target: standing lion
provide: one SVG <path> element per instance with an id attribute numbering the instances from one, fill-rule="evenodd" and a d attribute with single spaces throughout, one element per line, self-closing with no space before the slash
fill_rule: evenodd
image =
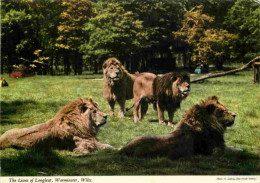
<path id="1" fill-rule="evenodd" d="M 126 100 L 134 98 L 133 97 L 133 84 L 136 77 L 135 75 L 128 73 L 126 69 L 124 68 L 120 62 L 120 61 L 115 58 L 110 58 L 105 61 L 103 65 L 104 85 L 104 96 L 107 100 L 109 104 L 110 108 L 110 116 L 114 115 L 114 108 L 116 101 L 119 105 L 119 111 L 118 116 L 120 117 L 124 117 L 125 103 Z"/>
<path id="2" fill-rule="evenodd" d="M 189 95 L 190 89 L 190 78 L 189 74 L 185 73 L 179 73 L 171 73 L 165 74 L 161 76 L 157 76 L 151 73 L 146 73 L 140 74 L 135 81 L 134 86 L 134 121 L 137 122 L 140 120 L 147 111 L 148 107 L 148 102 L 155 103 L 158 113 L 158 119 L 160 124 L 172 126 L 173 124 L 173 120 L 174 112 L 180 107 L 180 103 Z M 169 119 L 168 124 L 164 119 L 164 113 L 165 109 L 168 113 Z"/>
<path id="3" fill-rule="evenodd" d="M 92 99 L 86 98 L 84 99 L 78 99 L 64 106 L 53 118 L 48 121 L 44 123 L 32 126 L 33 127 L 19 129 L 17 128 L 9 130 L 3 134 L 0 138 L 0 149 L 11 147 L 16 148 L 29 148 L 33 147 L 37 149 L 57 148 L 66 149 L 70 149 L 77 153 L 87 154 L 91 152 L 96 149 L 115 148 L 107 144 L 103 144 L 97 141 L 96 137 L 98 133 L 99 128 L 105 124 L 107 120 L 107 114 L 106 114 L 99 110 L 97 105 Z"/>

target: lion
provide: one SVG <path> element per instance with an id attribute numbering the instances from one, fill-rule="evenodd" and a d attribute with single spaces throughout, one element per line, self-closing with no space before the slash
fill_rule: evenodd
<path id="1" fill-rule="evenodd" d="M 158 113 L 158 120 L 160 124 L 166 125 L 173 126 L 173 120 L 174 112 L 180 107 L 180 103 L 189 95 L 190 91 L 190 78 L 189 74 L 185 73 L 180 73 L 174 72 L 176 73 L 168 73 L 161 76 L 157 76 L 151 73 L 147 73 L 141 74 L 136 79 L 134 85 L 134 121 L 137 122 L 140 120 L 147 111 L 148 107 L 148 102 L 152 103 L 156 106 Z M 164 113 L 165 109 L 168 113 L 169 119 L 168 124 L 164 119 Z"/>
<path id="2" fill-rule="evenodd" d="M 222 104 L 221 104 L 216 96 L 212 96 L 203 101 L 199 104 L 193 106 L 188 110 L 185 113 L 182 120 L 178 124 L 175 129 L 172 133 L 163 135 L 155 136 L 144 136 L 138 137 L 131 141 L 124 147 L 120 149 L 119 153 L 125 155 L 142 157 L 167 156 L 174 159 L 182 157 L 190 156 L 195 154 L 199 154 L 208 155 L 212 154 L 215 149 L 223 150 L 227 149 L 225 145 L 224 137 L 224 133 L 227 127 L 233 126 L 236 117 L 235 113 L 231 112 Z"/>
<path id="3" fill-rule="evenodd" d="M 98 133 L 100 127 L 106 124 L 107 120 L 107 114 L 99 110 L 98 105 L 92 99 L 88 98 L 80 98 L 82 99 L 77 99 L 70 103 L 66 105 L 51 119 L 44 123 L 32 126 L 33 127 L 19 129 L 17 128 L 9 130 L 3 134 L 0 138 L 0 149 L 11 147 L 16 148 L 24 148 L 47 149 L 53 148 L 66 149 L 72 150 L 76 153 L 87 154 L 91 152 L 96 149 L 114 148 L 113 146 L 106 144 L 99 143 L 96 137 Z"/>
<path id="4" fill-rule="evenodd" d="M 130 74 L 122 65 L 120 61 L 115 58 L 110 58 L 105 61 L 103 65 L 104 87 L 104 96 L 107 100 L 109 104 L 110 108 L 110 115 L 113 116 L 114 114 L 114 108 L 116 101 L 119 105 L 119 110 L 118 117 L 124 117 L 125 103 L 126 100 L 134 98 L 133 97 L 133 84 L 136 77 L 136 75 Z"/>
<path id="5" fill-rule="evenodd" d="M 8 87 L 8 84 L 4 77 L 0 77 L 0 84 L 1 82 L 0 87 Z"/>

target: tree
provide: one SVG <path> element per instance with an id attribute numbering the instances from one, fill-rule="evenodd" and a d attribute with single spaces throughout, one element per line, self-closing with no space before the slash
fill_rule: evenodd
<path id="1" fill-rule="evenodd" d="M 153 72 L 160 71 L 167 71 L 174 69 L 175 65 L 175 61 L 174 54 L 178 51 L 179 47 L 175 40 L 171 30 L 177 31 L 181 23 L 183 13 L 183 9 L 180 2 L 176 1 L 168 0 L 153 0 L 151 1 L 135 1 L 125 2 L 123 5 L 127 11 L 133 11 L 137 16 L 139 20 L 143 21 L 144 32 L 146 32 L 148 40 L 147 39 L 146 44 L 142 49 L 142 53 L 138 56 L 140 61 L 139 65 L 141 66 L 140 69 L 142 71 L 152 70 Z"/>
<path id="2" fill-rule="evenodd" d="M 62 20 L 58 28 L 59 37 L 57 39 L 58 43 L 55 45 L 59 48 L 63 50 L 65 54 L 64 56 L 64 60 L 66 68 L 66 74 L 69 74 L 70 69 L 69 58 L 69 54 L 72 53 L 74 54 L 74 74 L 82 74 L 82 56 L 79 50 L 79 46 L 83 43 L 83 29 L 84 25 L 88 20 L 91 15 L 91 9 L 92 5 L 90 0 L 62 0 L 62 5 L 65 9 L 60 15 L 62 19 Z"/>
<path id="3" fill-rule="evenodd" d="M 238 35 L 238 39 L 235 42 L 235 49 L 236 51 L 234 57 L 238 59 L 241 59 L 246 58 L 246 60 L 252 59 L 260 54 L 260 41 L 259 43 L 260 37 L 260 28 L 259 23 L 260 11 L 260 7 L 259 9 L 260 4 L 251 0 L 238 0 L 235 4 L 231 9 L 229 9 L 227 17 L 226 15 L 225 26 L 226 24 L 228 30 L 233 33 Z"/>
<path id="4" fill-rule="evenodd" d="M 1 47 L 2 55 L 1 62 L 1 66 L 2 70 L 4 66 L 4 63 L 9 74 L 12 70 L 14 65 L 21 65 L 28 66 L 33 58 L 33 51 L 31 52 L 30 50 L 34 50 L 39 45 L 39 41 L 33 39 L 34 37 L 34 31 L 35 25 L 33 19 L 36 17 L 31 16 L 31 10 L 30 6 L 27 1 L 23 1 L 19 2 L 19 1 L 12 0 L 10 1 L 6 1 L 2 2 L 2 9 L 1 13 L 2 21 L 2 27 L 1 38 L 2 42 Z"/>
<path id="5" fill-rule="evenodd" d="M 2 9 L 1 13 L 2 19 L 2 32 L 1 34 L 2 42 L 1 46 L 2 50 L 2 55 L 1 70 L 5 64 L 6 71 L 11 72 L 13 65 L 19 66 L 28 67 L 33 64 L 33 60 L 35 60 L 37 56 L 34 53 L 35 50 L 41 49 L 45 55 L 50 55 L 50 63 L 53 59 L 54 51 L 55 50 L 54 43 L 57 38 L 57 22 L 59 22 L 59 16 L 61 8 L 57 2 L 60 0 L 24 0 L 20 1 L 16 0 L 6 0 L 2 2 Z M 49 68 L 49 61 L 46 60 L 45 64 L 45 68 L 40 72 L 46 75 Z"/>
<path id="6" fill-rule="evenodd" d="M 85 27 L 85 37 L 88 37 L 84 44 L 81 45 L 81 49 L 84 53 L 84 58 L 93 66 L 96 73 L 99 65 L 107 58 L 110 57 L 116 57 L 124 63 L 125 59 L 126 59 L 135 53 L 139 52 L 146 38 L 145 32 L 143 32 L 143 28 L 142 21 L 136 19 L 135 15 L 132 11 L 127 11 L 118 3 L 97 3 L 95 7 L 94 12 L 95 16 L 89 19 L 89 21 Z"/>
<path id="7" fill-rule="evenodd" d="M 213 60 L 216 65 L 216 69 L 222 69 L 223 60 L 222 57 L 225 56 L 229 56 L 229 52 L 231 47 L 231 41 L 236 38 L 233 34 L 229 34 L 226 30 L 220 29 L 220 30 L 209 28 L 210 24 L 214 22 L 214 18 L 202 13 L 203 8 L 202 4 L 185 13 L 185 17 L 183 23 L 183 25 L 181 29 L 174 33 L 177 38 L 181 38 L 190 45 L 191 59 L 198 65 L 202 65 L 207 66 Z"/>

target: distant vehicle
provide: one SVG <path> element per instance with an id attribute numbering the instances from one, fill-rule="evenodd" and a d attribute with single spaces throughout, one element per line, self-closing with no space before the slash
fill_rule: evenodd
<path id="1" fill-rule="evenodd" d="M 23 68 L 19 68 L 15 69 L 12 73 L 11 72 L 9 76 L 15 78 L 30 77 L 34 76 L 35 74 L 31 71 L 29 69 Z"/>

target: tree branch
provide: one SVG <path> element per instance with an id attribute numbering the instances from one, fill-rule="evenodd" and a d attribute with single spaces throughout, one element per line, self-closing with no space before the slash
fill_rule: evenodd
<path id="1" fill-rule="evenodd" d="M 218 73 L 212 73 L 202 76 L 198 78 L 193 79 L 192 78 L 191 83 L 193 83 L 207 79 L 212 78 L 223 76 L 230 74 L 232 74 L 243 70 L 247 68 L 254 62 L 259 59 L 260 59 L 260 56 L 258 56 L 256 57 L 246 64 L 239 68 L 224 72 Z"/>

